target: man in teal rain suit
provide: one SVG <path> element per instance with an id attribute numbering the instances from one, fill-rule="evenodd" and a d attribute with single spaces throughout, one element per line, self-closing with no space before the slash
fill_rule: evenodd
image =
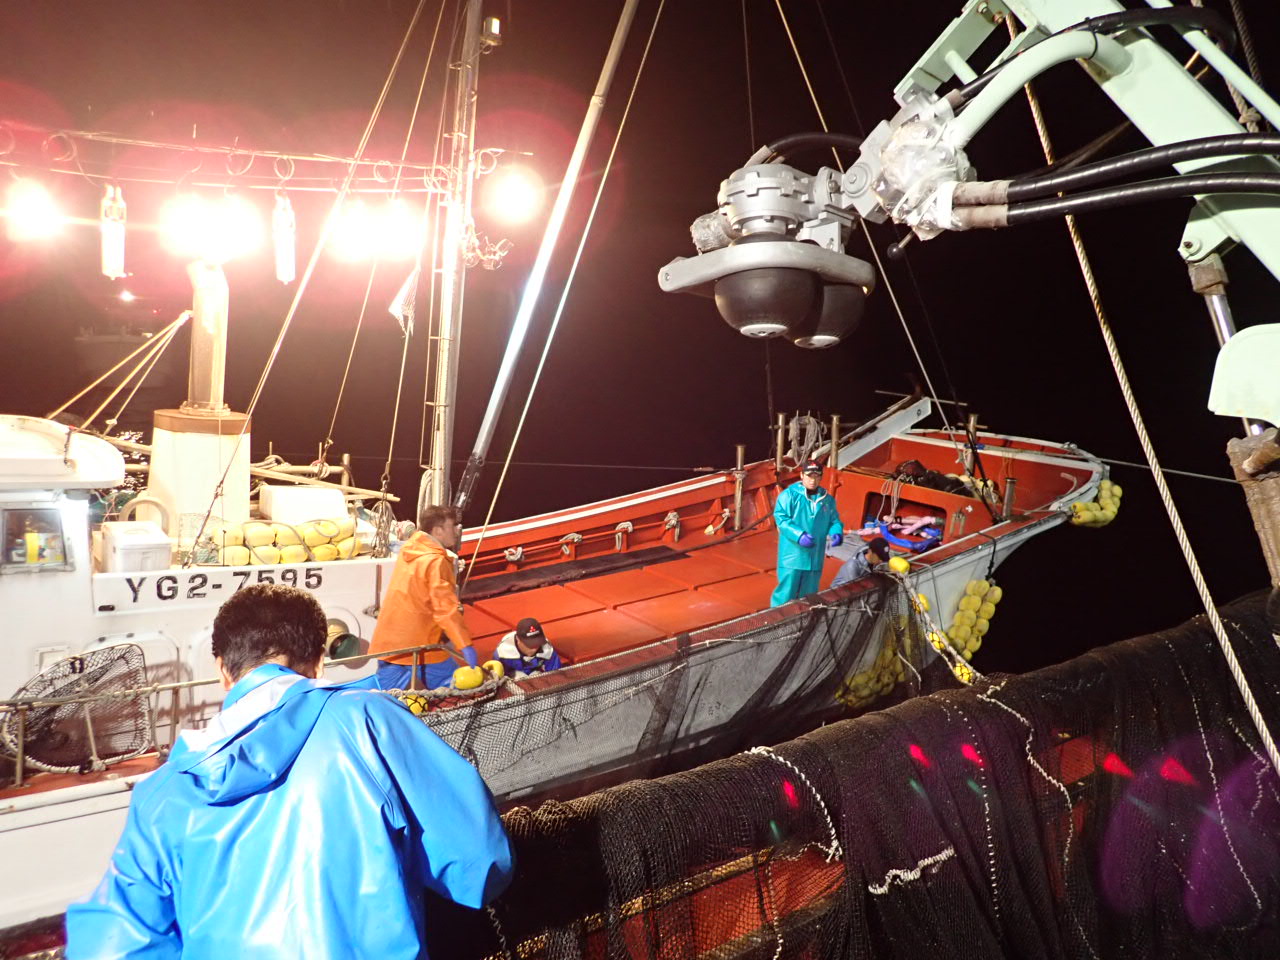
<path id="1" fill-rule="evenodd" d="M 512 874 L 512 851 L 490 794 L 476 771 L 400 703 L 363 681 L 328 687 L 314 682 L 323 659 L 327 624 L 321 606 L 308 592 L 280 585 L 244 587 L 222 606 L 213 624 L 213 649 L 227 694 L 222 712 L 203 729 L 183 732 L 167 762 L 135 788 L 126 826 L 106 875 L 93 895 L 67 910 L 68 960 L 111 958 L 182 958 L 186 960 L 347 960 L 354 957 L 405 960 L 427 958 L 423 942 L 424 897 L 428 889 L 467 907 L 480 908 L 504 890 Z"/>
<path id="2" fill-rule="evenodd" d="M 804 463 L 800 482 L 792 484 L 780 493 L 775 503 L 774 518 L 778 536 L 777 586 L 772 595 L 771 606 L 777 607 L 818 590 L 827 546 L 839 546 L 843 539 L 843 530 L 834 499 L 820 484 L 822 469 L 821 464 L 811 460 Z"/>

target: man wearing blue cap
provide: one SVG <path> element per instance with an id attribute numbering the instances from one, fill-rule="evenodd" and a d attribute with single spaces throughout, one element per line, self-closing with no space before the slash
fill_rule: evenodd
<path id="1" fill-rule="evenodd" d="M 774 518 L 778 534 L 777 587 L 772 594 L 771 605 L 775 607 L 818 590 L 827 546 L 839 546 L 843 540 L 843 527 L 837 511 L 835 500 L 820 484 L 822 468 L 818 462 L 810 460 L 803 465 L 800 482 L 792 484 L 780 493 L 775 503 Z"/>

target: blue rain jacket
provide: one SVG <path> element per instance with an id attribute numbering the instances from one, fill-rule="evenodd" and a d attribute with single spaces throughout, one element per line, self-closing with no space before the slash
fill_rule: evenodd
<path id="1" fill-rule="evenodd" d="M 774 518 L 778 533 L 778 567 L 813 571 L 822 569 L 827 545 L 827 536 L 844 532 L 836 507 L 835 499 L 819 485 L 811 497 L 806 493 L 801 482 L 795 482 L 781 492 L 775 501 Z M 811 547 L 801 547 L 798 541 L 802 533 L 807 533 L 815 540 Z"/>
<path id="2" fill-rule="evenodd" d="M 71 906 L 67 914 L 67 957 L 283 960 L 365 957 L 394 960 L 426 957 L 422 936 L 425 887 L 465 906 L 479 908 L 505 889 L 512 872 L 512 853 L 491 796 L 476 771 L 397 701 L 367 688 L 370 680 L 327 688 L 275 664 L 252 670 L 232 688 L 219 715 L 203 730 L 183 733 L 167 763 L 135 788 L 127 823 L 105 878 L 88 901 Z"/>
<path id="3" fill-rule="evenodd" d="M 870 547 L 865 547 L 857 552 L 842 564 L 831 584 L 833 588 L 869 575 L 880 561 L 871 561 Z"/>

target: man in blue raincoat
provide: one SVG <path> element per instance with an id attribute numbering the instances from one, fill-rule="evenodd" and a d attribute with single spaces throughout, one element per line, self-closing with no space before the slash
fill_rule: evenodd
<path id="1" fill-rule="evenodd" d="M 427 889 L 474 909 L 484 905 L 506 888 L 512 873 L 512 853 L 491 796 L 476 771 L 397 701 L 370 688 L 369 681 L 327 687 L 316 684 L 326 638 L 326 620 L 319 603 L 306 591 L 266 584 L 242 589 L 222 606 L 213 626 L 213 651 L 228 694 L 222 712 L 202 730 L 183 732 L 166 764 L 136 787 L 124 832 L 105 877 L 92 896 L 67 910 L 68 960 L 138 957 L 193 960 L 376 957 L 383 960 L 423 959 L 424 896 Z"/>
<path id="2" fill-rule="evenodd" d="M 843 530 L 834 499 L 820 484 L 822 468 L 818 462 L 810 460 L 803 465 L 800 482 L 793 483 L 779 494 L 775 503 L 774 518 L 778 536 L 777 586 L 772 594 L 771 605 L 775 607 L 818 591 L 827 545 L 839 546 L 843 539 Z"/>

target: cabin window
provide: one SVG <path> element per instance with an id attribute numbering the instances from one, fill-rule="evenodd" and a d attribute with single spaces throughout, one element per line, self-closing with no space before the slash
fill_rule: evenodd
<path id="1" fill-rule="evenodd" d="M 60 512 L 55 508 L 11 508 L 0 511 L 0 527 L 3 533 L 3 550 L 0 554 L 0 572 L 6 573 L 24 571 L 72 569 L 67 553 Z"/>

